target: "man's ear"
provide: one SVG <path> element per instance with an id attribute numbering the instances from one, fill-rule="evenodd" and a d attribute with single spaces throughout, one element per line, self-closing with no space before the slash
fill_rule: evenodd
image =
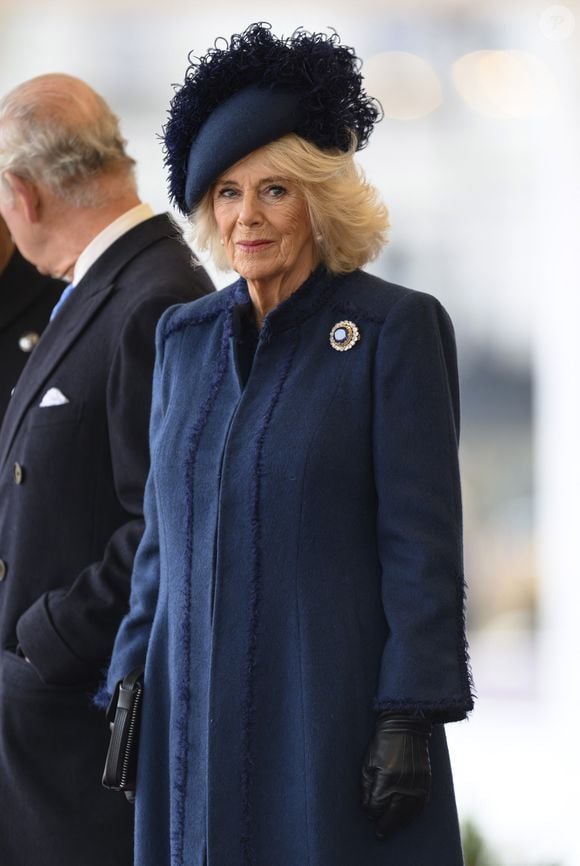
<path id="1" fill-rule="evenodd" d="M 4 175 L 5 182 L 9 185 L 12 196 L 12 206 L 19 210 L 22 216 L 24 216 L 28 222 L 35 223 L 39 221 L 41 206 L 41 200 L 40 193 L 36 184 L 29 180 L 7 171 Z"/>

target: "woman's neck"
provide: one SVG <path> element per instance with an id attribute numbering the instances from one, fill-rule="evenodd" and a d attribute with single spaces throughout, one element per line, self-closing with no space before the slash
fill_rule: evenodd
<path id="1" fill-rule="evenodd" d="M 248 290 L 254 309 L 257 326 L 261 328 L 267 315 L 295 292 L 306 280 L 316 266 L 316 263 L 309 262 L 307 267 L 288 275 L 283 273 L 266 279 L 251 280 L 247 279 Z"/>

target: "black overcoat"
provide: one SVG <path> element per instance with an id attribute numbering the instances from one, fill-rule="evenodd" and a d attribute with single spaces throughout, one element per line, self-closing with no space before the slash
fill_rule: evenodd
<path id="1" fill-rule="evenodd" d="M 211 283 L 202 268 L 193 268 L 191 253 L 167 216 L 157 216 L 133 228 L 115 243 L 94 263 L 46 330 L 17 385 L 0 432 L 0 558 L 4 577 L 0 584 L 0 863 L 4 866 L 126 866 L 132 862 L 132 810 L 122 796 L 103 790 L 100 783 L 108 733 L 102 713 L 92 706 L 90 699 L 110 654 L 116 630 L 127 605 L 133 557 L 143 530 L 143 491 L 149 463 L 147 436 L 156 321 L 167 306 L 211 292 Z M 31 663 L 15 652 L 17 643 Z"/>
<path id="2" fill-rule="evenodd" d="M 62 282 L 41 274 L 15 250 L 11 258 L 0 277 L 0 422 L 5 412 L 11 393 L 37 339 L 47 325 L 52 310 L 57 302 L 64 287 Z"/>

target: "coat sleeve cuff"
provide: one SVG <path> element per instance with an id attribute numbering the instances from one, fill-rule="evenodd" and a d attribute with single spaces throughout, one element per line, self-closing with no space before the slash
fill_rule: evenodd
<path id="1" fill-rule="evenodd" d="M 394 713 L 401 713 L 418 718 L 427 719 L 434 723 L 446 723 L 464 720 L 473 708 L 473 699 L 470 695 L 468 699 L 463 698 L 437 701 L 391 700 L 377 698 L 374 702 L 373 709 L 377 712 L 385 711 Z"/>
<path id="2" fill-rule="evenodd" d="M 43 681 L 48 685 L 68 685 L 88 681 L 94 674 L 89 665 L 77 656 L 64 641 L 54 626 L 50 613 L 50 597 L 52 593 L 45 593 L 32 604 L 19 619 L 16 628 L 18 642 L 24 654 L 30 661 Z"/>

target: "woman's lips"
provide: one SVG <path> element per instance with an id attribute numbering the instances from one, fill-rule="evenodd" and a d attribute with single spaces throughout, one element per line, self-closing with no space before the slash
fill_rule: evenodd
<path id="1" fill-rule="evenodd" d="M 245 252 L 258 252 L 273 243 L 269 240 L 261 239 L 259 240 L 253 240 L 251 241 L 247 240 L 237 241 L 236 246 L 240 249 Z"/>

